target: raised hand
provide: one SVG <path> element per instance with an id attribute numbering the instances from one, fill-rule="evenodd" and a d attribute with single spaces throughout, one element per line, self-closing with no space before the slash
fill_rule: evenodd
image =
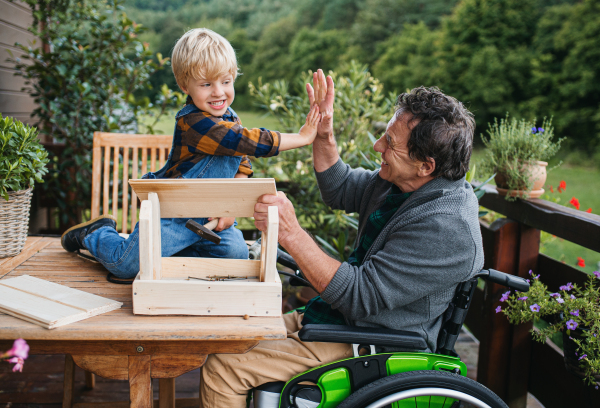
<path id="1" fill-rule="evenodd" d="M 333 112 L 335 92 L 333 80 L 330 75 L 326 78 L 322 70 L 318 68 L 318 72 L 313 73 L 313 81 L 314 89 L 309 83 L 305 84 L 311 107 L 315 104 L 319 106 L 321 114 L 321 121 L 317 129 L 317 137 L 327 137 L 333 134 Z"/>
<path id="2" fill-rule="evenodd" d="M 312 144 L 317 134 L 317 130 L 319 123 L 320 119 L 319 110 L 319 105 L 313 104 L 306 118 L 306 121 L 299 131 L 299 135 L 304 139 L 305 139 L 305 145 Z"/>

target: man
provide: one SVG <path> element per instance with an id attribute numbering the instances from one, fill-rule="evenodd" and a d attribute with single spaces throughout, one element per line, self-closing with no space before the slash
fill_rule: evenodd
<path id="1" fill-rule="evenodd" d="M 335 323 L 416 331 L 425 337 L 430 350 L 434 352 L 443 314 L 452 298 L 457 284 L 470 278 L 483 267 L 483 251 L 478 221 L 478 203 L 471 187 L 465 180 L 471 154 L 474 126 L 472 114 L 458 101 L 435 88 L 418 88 L 399 96 L 395 113 L 389 122 L 385 133 L 375 144 L 374 149 L 381 154 L 381 170 L 352 169 L 340 160 L 333 132 L 332 119 L 334 91 L 333 81 L 319 70 L 313 79 L 315 91 L 307 84 L 310 102 L 319 104 L 323 116 L 313 148 L 314 166 L 323 200 L 332 207 L 359 214 L 358 238 L 349 262 L 340 262 L 327 256 L 300 226 L 291 203 L 283 193 L 262 196 L 255 207 L 255 222 L 258 229 L 266 230 L 267 207 L 275 205 L 279 208 L 279 242 L 294 258 L 307 278 L 321 295 L 310 301 L 303 314 L 296 312 L 284 316 L 289 338 L 279 341 L 264 341 L 248 353 L 241 355 L 210 355 L 202 371 L 200 395 L 202 407 L 243 407 L 248 390 L 266 382 L 285 381 L 309 368 L 352 356 L 351 345 L 331 343 L 302 343 L 298 337 L 299 328 L 308 323 Z"/>

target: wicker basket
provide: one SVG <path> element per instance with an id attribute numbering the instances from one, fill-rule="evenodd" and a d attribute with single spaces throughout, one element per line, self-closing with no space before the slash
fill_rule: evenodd
<path id="1" fill-rule="evenodd" d="M 27 236 L 31 203 L 32 192 L 32 188 L 15 192 L 9 192 L 9 202 L 0 196 L 0 258 L 18 255 L 24 247 Z"/>

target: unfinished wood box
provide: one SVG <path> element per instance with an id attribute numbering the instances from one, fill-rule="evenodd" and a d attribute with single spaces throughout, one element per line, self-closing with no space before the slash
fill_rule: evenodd
<path id="1" fill-rule="evenodd" d="M 161 257 L 161 242 L 160 218 L 248 217 L 253 217 L 255 203 L 262 194 L 276 194 L 275 179 L 167 179 L 145 180 L 128 180 L 137 195 L 142 200 L 139 221 L 140 271 L 133 283 L 133 314 L 156 315 L 172 315 L 281 316 L 281 300 L 282 286 L 276 267 L 278 232 L 278 209 L 274 206 L 268 209 L 268 230 L 262 234 L 261 260 L 249 260 L 183 257 Z M 224 281 L 205 281 L 192 278 L 206 278 L 212 275 L 230 275 L 256 277 L 242 280 Z"/>

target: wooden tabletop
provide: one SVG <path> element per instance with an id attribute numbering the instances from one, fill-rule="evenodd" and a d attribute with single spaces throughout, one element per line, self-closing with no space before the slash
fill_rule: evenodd
<path id="1" fill-rule="evenodd" d="M 23 275 L 29 275 L 122 302 L 123 306 L 121 309 L 54 329 L 49 330 L 2 313 L 0 313 L 0 340 L 12 340 L 19 337 L 29 340 L 65 340 L 94 341 L 99 340 L 128 341 L 187 341 L 200 340 L 204 341 L 277 340 L 286 338 L 286 331 L 281 317 L 251 317 L 246 320 L 240 317 L 158 316 L 137 316 L 132 314 L 132 295 L 131 286 L 111 283 L 106 280 L 107 270 L 102 266 L 80 258 L 74 254 L 66 252 L 61 246 L 59 238 L 49 237 L 28 237 L 25 247 L 21 253 L 15 257 L 0 259 L 0 280 Z"/>

